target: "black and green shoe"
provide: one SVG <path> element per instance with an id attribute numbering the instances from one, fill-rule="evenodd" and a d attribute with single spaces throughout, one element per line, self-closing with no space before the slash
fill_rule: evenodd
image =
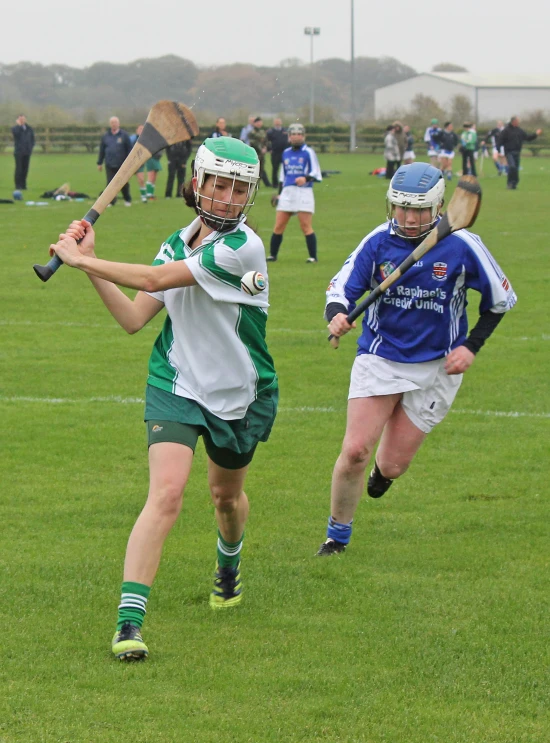
<path id="1" fill-rule="evenodd" d="M 217 564 L 214 579 L 214 587 L 209 602 L 212 609 L 216 609 L 231 608 L 238 605 L 242 599 L 242 585 L 240 573 L 240 563 L 235 567 L 221 567 Z"/>
<path id="2" fill-rule="evenodd" d="M 137 626 L 126 621 L 120 629 L 115 632 L 112 642 L 112 651 L 117 659 L 128 661 L 145 659 L 148 655 L 148 649 L 143 640 L 141 634 L 141 629 Z"/>

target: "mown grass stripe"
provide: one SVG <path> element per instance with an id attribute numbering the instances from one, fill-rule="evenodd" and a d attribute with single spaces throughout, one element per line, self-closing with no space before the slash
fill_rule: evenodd
<path id="1" fill-rule="evenodd" d="M 72 405 L 100 403 L 109 404 L 144 404 L 145 400 L 141 398 L 115 396 L 82 398 L 61 398 L 18 396 L 0 396 L 0 402 L 7 403 L 24 403 L 53 405 L 60 404 L 68 404 Z M 550 418 L 550 413 L 533 413 L 525 411 L 509 411 L 462 409 L 451 409 L 450 413 L 461 415 L 470 415 L 511 418 L 538 418 L 545 419 Z M 291 412 L 324 414 L 325 413 L 340 413 L 345 412 L 345 408 L 303 406 L 293 407 L 278 407 L 278 413 L 287 413 Z"/>

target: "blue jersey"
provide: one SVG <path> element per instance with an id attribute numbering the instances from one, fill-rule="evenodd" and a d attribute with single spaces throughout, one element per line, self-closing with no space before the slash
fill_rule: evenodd
<path id="1" fill-rule="evenodd" d="M 309 177 L 318 182 L 322 181 L 321 169 L 315 152 L 309 145 L 304 144 L 297 148 L 289 147 L 284 150 L 283 155 L 281 168 L 282 172 L 283 187 L 291 186 L 295 185 L 296 178 L 301 177 Z M 304 187 L 313 187 L 313 180 L 308 180 Z"/>
<path id="2" fill-rule="evenodd" d="M 363 319 L 361 335 L 358 340 L 358 354 L 374 354 L 396 362 L 409 363 L 425 362 L 443 357 L 466 340 L 468 329 L 466 311 L 467 301 L 466 292 L 470 287 L 481 294 L 479 313 L 490 311 L 502 313 L 512 308 L 517 298 L 507 278 L 478 236 L 465 230 L 460 230 L 443 239 L 391 286 L 368 310 Z M 327 292 L 327 303 L 336 302 L 345 306 L 349 313 L 366 291 L 376 288 L 412 251 L 411 241 L 405 240 L 396 234 L 390 222 L 385 222 L 365 237 L 329 285 Z"/>
<path id="3" fill-rule="evenodd" d="M 440 149 L 439 140 L 439 135 L 442 130 L 436 126 L 432 126 L 427 128 L 424 136 L 424 140 L 427 144 L 429 149 L 438 150 Z"/>

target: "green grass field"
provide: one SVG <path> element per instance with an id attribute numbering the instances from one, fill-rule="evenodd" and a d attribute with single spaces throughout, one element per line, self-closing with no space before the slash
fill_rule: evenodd
<path id="1" fill-rule="evenodd" d="M 148 478 L 142 403 L 149 352 L 163 317 L 129 337 L 112 320 L 82 273 L 64 268 L 45 286 L 34 275 L 31 264 L 47 260 L 47 247 L 71 219 L 83 216 L 88 204 L 51 202 L 49 206 L 0 205 L 0 252 L 4 266 L 0 321 L 1 502 L 0 581 L 0 743 L 181 743 L 308 743 L 312 741 L 386 743 L 544 743 L 550 740 L 549 691 L 549 544 L 548 524 L 550 413 L 548 374 L 550 360 L 548 226 L 550 160 L 524 158 L 519 190 L 512 192 L 486 161 L 483 206 L 475 227 L 509 276 L 520 299 L 468 372 L 452 412 L 430 436 L 408 472 L 379 502 L 365 497 L 356 514 L 353 542 L 344 556 L 328 559 L 313 558 L 327 527 L 331 473 L 343 436 L 348 380 L 356 345 L 349 335 L 336 353 L 327 344 L 323 310 L 326 284 L 363 236 L 384 219 L 386 182 L 367 174 L 381 163 L 378 157 L 323 156 L 322 167 L 343 171 L 316 187 L 319 264 L 305 265 L 306 247 L 295 220 L 288 227 L 278 263 L 270 268 L 271 304 L 267 338 L 280 376 L 281 408 L 270 442 L 259 447 L 247 481 L 251 512 L 243 556 L 244 602 L 238 610 L 217 615 L 207 606 L 215 559 L 215 522 L 206 484 L 204 451 L 200 445 L 181 518 L 168 539 L 143 631 L 152 655 L 145 664 L 123 665 L 110 656 L 126 540 L 147 492 Z M 157 203 L 108 210 L 97 224 L 99 256 L 123 261 L 150 263 L 163 239 L 191 219 L 181 202 L 161 199 Z M 32 157 L 27 199 L 67 182 L 95 198 L 104 183 L 92 155 L 51 156 Z M 263 189 L 250 216 L 267 244 L 275 216 Z M 0 198 L 11 196 L 13 157 L 0 157 Z M 470 294 L 472 317 L 477 313 L 477 295 Z"/>

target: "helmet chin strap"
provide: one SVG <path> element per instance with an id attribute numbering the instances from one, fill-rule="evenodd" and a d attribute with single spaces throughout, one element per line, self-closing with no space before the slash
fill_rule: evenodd
<path id="1" fill-rule="evenodd" d="M 203 224 L 219 232 L 225 232 L 233 229 L 244 219 L 244 215 L 241 214 L 238 218 L 232 218 L 216 216 L 201 209 L 199 216 Z"/>

